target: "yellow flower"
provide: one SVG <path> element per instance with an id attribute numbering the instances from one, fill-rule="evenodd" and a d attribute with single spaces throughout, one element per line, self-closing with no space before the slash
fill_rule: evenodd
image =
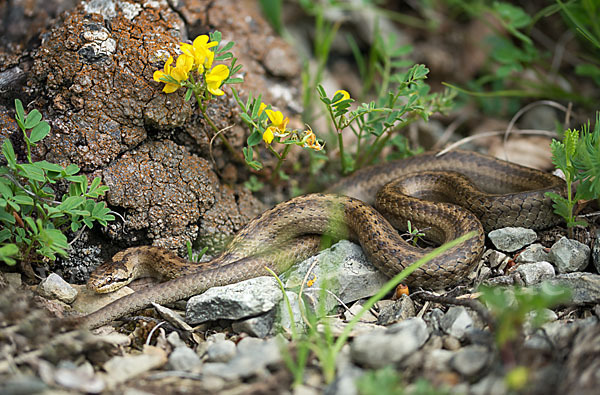
<path id="1" fill-rule="evenodd" d="M 193 44 L 181 43 L 180 48 L 183 53 L 190 56 L 194 59 L 194 63 L 198 68 L 198 73 L 203 73 L 205 69 L 209 69 L 212 64 L 214 57 L 214 52 L 211 51 L 210 48 L 217 46 L 219 42 L 209 42 L 209 36 L 205 35 L 200 35 L 194 39 Z M 210 58 L 208 67 L 206 64 L 208 58 Z"/>
<path id="2" fill-rule="evenodd" d="M 264 140 L 266 144 L 271 144 L 274 138 L 274 135 L 271 127 L 268 127 L 263 134 L 263 140 Z"/>
<path id="3" fill-rule="evenodd" d="M 344 100 L 350 99 L 350 96 L 348 92 L 344 90 L 338 90 L 334 93 L 334 97 L 339 93 L 343 94 L 342 95 L 342 99 L 339 100 L 333 103 L 334 104 L 338 103 Z"/>
<path id="4" fill-rule="evenodd" d="M 162 91 L 166 93 L 173 93 L 181 87 L 181 82 L 187 80 L 189 76 L 189 72 L 193 66 L 193 58 L 189 57 L 188 55 L 182 54 L 177 59 L 175 67 L 172 67 L 173 57 L 169 55 L 169 58 L 165 64 L 163 70 L 158 70 L 154 72 L 153 77 L 154 81 L 166 83 Z M 161 80 L 168 76 L 169 76 L 176 80 L 179 83 L 168 82 Z"/>
<path id="5" fill-rule="evenodd" d="M 225 65 L 220 64 L 216 66 L 212 69 L 207 72 L 205 76 L 205 80 L 207 84 L 207 87 L 210 93 L 216 96 L 220 96 L 224 94 L 220 87 L 222 83 L 229 75 L 229 68 Z"/>
<path id="6" fill-rule="evenodd" d="M 258 115 L 260 116 L 264 110 L 267 106 L 266 104 L 261 102 L 259 108 Z"/>
<path id="7" fill-rule="evenodd" d="M 273 134 L 281 137 L 285 135 L 286 128 L 289 121 L 288 117 L 284 117 L 282 113 L 278 111 L 268 109 L 264 111 L 266 111 L 267 115 L 270 120 L 272 124 L 269 128 L 272 129 Z"/>

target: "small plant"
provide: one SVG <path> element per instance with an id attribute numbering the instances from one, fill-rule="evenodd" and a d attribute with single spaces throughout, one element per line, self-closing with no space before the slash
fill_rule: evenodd
<path id="1" fill-rule="evenodd" d="M 208 250 L 208 246 L 204 247 L 199 253 L 194 253 L 192 247 L 192 245 L 189 240 L 186 240 L 186 247 L 189 261 L 196 263 L 200 262 L 200 260 Z"/>
<path id="2" fill-rule="evenodd" d="M 255 147 L 263 140 L 267 148 L 277 159 L 277 163 L 274 169 L 273 178 L 279 177 L 285 179 L 286 175 L 280 172 L 281 167 L 287 156 L 292 145 L 295 145 L 316 151 L 320 151 L 324 148 L 322 142 L 318 140 L 311 128 L 307 124 L 307 129 L 303 131 L 286 128 L 289 121 L 290 120 L 279 111 L 273 109 L 261 101 L 261 95 L 255 98 L 250 94 L 245 103 L 241 100 L 235 89 L 232 89 L 235 98 L 242 111 L 240 115 L 242 119 L 251 129 L 251 133 L 247 140 L 247 147 L 243 148 L 244 159 L 247 165 L 256 170 L 262 169 L 263 165 L 260 161 L 254 157 L 255 153 Z M 274 143 L 285 145 L 283 149 L 280 153 L 273 146 Z"/>
<path id="3" fill-rule="evenodd" d="M 335 92 L 333 97 L 329 98 L 321 84 L 317 89 L 320 99 L 324 103 L 336 133 L 340 152 L 340 162 L 342 173 L 346 174 L 373 163 L 378 157 L 387 144 L 398 144 L 391 138 L 395 136 L 393 132 L 406 126 L 420 118 L 427 120 L 430 115 L 435 112 L 441 112 L 449 108 L 453 94 L 446 92 L 442 94 L 429 94 L 429 87 L 424 81 L 429 71 L 424 65 L 415 65 L 406 72 L 390 75 L 386 86 L 394 91 L 380 91 L 381 97 L 376 101 L 360 104 L 356 110 L 350 110 L 351 105 L 354 101 L 347 92 L 342 90 Z M 352 155 L 345 150 L 343 134 L 346 129 L 350 129 L 356 137 L 355 151 Z"/>
<path id="4" fill-rule="evenodd" d="M 495 341 L 507 370 L 506 381 L 511 388 L 517 390 L 522 389 L 527 382 L 527 378 L 529 374 L 528 368 L 516 364 L 516 353 L 524 338 L 524 325 L 528 320 L 533 328 L 537 328 L 548 320 L 546 310 L 570 299 L 570 291 L 562 287 L 554 286 L 544 282 L 539 289 L 491 287 L 482 286 L 478 289 L 481 293 L 480 299 L 488 308 L 495 319 L 496 327 L 491 329 L 494 335 Z"/>
<path id="5" fill-rule="evenodd" d="M 237 73 L 242 67 L 229 51 L 235 44 L 231 41 L 221 48 L 220 43 L 222 36 L 218 30 L 208 35 L 197 36 L 191 44 L 181 43 L 180 48 L 182 53 L 175 61 L 171 55 L 164 65 L 164 70 L 156 70 L 153 77 L 155 81 L 165 83 L 163 93 L 172 93 L 181 88 L 186 88 L 185 100 L 195 97 L 202 115 L 214 133 L 214 136 L 207 136 L 211 139 L 218 136 L 233 155 L 252 169 L 259 170 L 263 168 L 263 164 L 254 157 L 254 147 L 264 140 L 268 150 L 279 159 L 272 176 L 277 178 L 281 166 L 293 144 L 316 150 L 323 148 L 310 128 L 302 132 L 286 129 L 289 119 L 280 112 L 261 102 L 260 97 L 254 99 L 251 94 L 245 104 L 232 86 L 232 90 L 236 100 L 242 110 L 241 117 L 253 130 L 247 141 L 248 146 L 243 148 L 243 158 L 236 152 L 222 132 L 215 124 L 207 113 L 207 103 L 216 96 L 222 96 L 226 93 L 220 88 L 225 84 L 235 84 L 243 82 L 242 78 L 231 76 Z M 272 147 L 273 142 L 284 144 L 285 148 L 280 153 Z M 224 61 L 232 59 L 230 65 L 222 64 L 214 65 L 214 61 Z M 253 186 L 257 189 L 260 184 L 254 181 Z"/>
<path id="6" fill-rule="evenodd" d="M 284 350 L 284 361 L 294 376 L 294 386 L 302 384 L 304 369 L 309 360 L 310 352 L 317 357 L 325 380 L 329 384 L 335 377 L 335 373 L 337 356 L 347 341 L 353 329 L 358 323 L 364 314 L 368 311 L 414 271 L 432 259 L 451 248 L 460 244 L 473 237 L 476 233 L 470 232 L 431 251 L 388 281 L 379 291 L 365 302 L 361 309 L 350 321 L 339 336 L 335 338 L 329 322 L 323 318 L 326 314 L 324 302 L 325 298 L 326 287 L 321 288 L 322 294 L 319 300 L 316 313 L 308 310 L 302 302 L 301 296 L 299 296 L 299 307 L 308 329 L 306 333 L 301 334 L 293 321 L 292 308 L 282 283 L 274 272 L 266 268 L 276 278 L 280 285 L 291 321 L 292 339 L 297 347 L 295 360 L 288 351 Z M 318 331 L 317 324 L 322 324 Z"/>
<path id="7" fill-rule="evenodd" d="M 408 220 L 407 223 L 407 231 L 409 240 L 411 241 L 414 246 L 417 246 L 419 240 L 425 236 L 425 233 L 417 228 L 413 226 L 410 220 Z"/>
<path id="8" fill-rule="evenodd" d="M 1 151 L 8 165 L 0 167 L 0 222 L 2 226 L 0 233 L 0 259 L 9 265 L 13 265 L 19 260 L 37 261 L 41 256 L 54 260 L 57 255 L 66 256 L 69 246 L 65 232 L 76 232 L 85 227 L 92 228 L 94 221 L 105 227 L 114 217 L 104 202 L 96 202 L 92 200 L 104 195 L 108 187 L 101 185 L 101 179 L 97 176 L 89 185 L 87 176 L 77 174 L 80 168 L 72 163 L 66 167 L 44 161 L 33 162 L 31 152 L 33 147 L 50 133 L 50 125 L 42 119 L 41 113 L 35 109 L 26 115 L 21 101 L 17 99 L 15 103 L 17 123 L 22 132 L 27 151 L 25 163 L 19 163 L 11 142 L 8 138 L 4 140 Z M 50 186 L 64 180 L 69 182 L 68 192 L 58 202 L 56 193 Z"/>
<path id="9" fill-rule="evenodd" d="M 574 208 L 577 202 L 596 199 L 600 198 L 600 113 L 597 113 L 594 130 L 590 131 L 589 122 L 581 127 L 581 134 L 576 130 L 566 130 L 562 141 L 552 140 L 551 147 L 553 164 L 564 173 L 567 190 L 566 198 L 550 191 L 546 194 L 554 201 L 553 207 L 556 214 L 564 218 L 568 227 L 569 237 L 572 237 L 572 227 L 577 226 L 587 226 L 587 221 L 577 220 L 574 212 Z M 574 194 L 573 192 L 573 184 L 578 180 L 579 183 Z"/>

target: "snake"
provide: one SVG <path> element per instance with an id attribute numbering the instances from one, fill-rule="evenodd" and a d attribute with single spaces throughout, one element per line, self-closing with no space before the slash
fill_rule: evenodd
<path id="1" fill-rule="evenodd" d="M 359 243 L 370 262 L 387 276 L 392 277 L 426 254 L 426 250 L 404 239 L 401 232 L 407 228 L 407 220 L 418 229 L 427 229 L 425 237 L 439 245 L 474 231 L 475 236 L 435 257 L 411 273 L 404 281 L 407 286 L 439 289 L 462 283 L 477 263 L 484 249 L 486 231 L 509 226 L 522 226 L 534 229 L 543 229 L 559 223 L 560 218 L 554 214 L 549 192 L 565 195 L 565 182 L 557 176 L 474 152 L 456 150 L 438 157 L 437 152 L 427 152 L 407 158 L 364 168 L 334 184 L 324 193 L 316 193 L 299 196 L 278 204 L 253 219 L 236 234 L 223 252 L 210 262 L 192 263 L 164 249 L 152 246 L 131 247 L 116 254 L 112 260 L 100 265 L 90 276 L 87 286 L 98 292 L 110 292 L 127 284 L 137 277 L 152 276 L 167 280 L 116 300 L 94 312 L 78 318 L 78 324 L 84 327 L 96 328 L 155 303 L 170 303 L 199 294 L 212 287 L 225 285 L 268 274 L 267 267 L 279 275 L 294 264 L 315 254 L 320 249 L 322 234 L 335 239 L 348 239 Z"/>

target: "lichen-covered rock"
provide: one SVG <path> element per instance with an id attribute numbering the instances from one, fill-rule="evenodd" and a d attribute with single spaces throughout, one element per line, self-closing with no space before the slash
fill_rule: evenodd
<path id="1" fill-rule="evenodd" d="M 185 241 L 200 237 L 200 243 L 216 249 L 251 218 L 262 210 L 262 206 L 247 192 L 219 185 L 217 173 L 232 184 L 240 181 L 234 158 L 206 123 L 193 100 L 186 103 L 183 89 L 172 94 L 163 94 L 161 83 L 153 81 L 153 71 L 161 69 L 169 55 L 177 56 L 178 44 L 218 29 L 224 34 L 222 42 L 235 41 L 234 53 L 244 67 L 241 72 L 246 81 L 238 90 L 243 97 L 248 92 L 261 93 L 264 100 L 284 110 L 299 107 L 291 103 L 289 90 L 300 86 L 298 62 L 292 48 L 273 33 L 253 2 L 195 0 L 171 4 L 163 0 L 148 2 L 140 0 L 87 0 L 59 18 L 55 25 L 43 34 L 41 46 L 33 52 L 33 63 L 27 77 L 28 93 L 37 96 L 35 105 L 52 126 L 51 134 L 36 148 L 35 157 L 64 165 L 74 163 L 91 176 L 101 175 L 111 189 L 107 197 L 109 206 L 125 216 L 125 222 L 117 221 L 109 227 L 109 236 L 128 242 L 151 243 L 171 248 L 181 248 Z M 207 112 L 220 130 L 229 127 L 224 133 L 240 156 L 248 131 L 239 120 L 237 104 L 226 87 L 226 95 L 208 104 Z M 19 140 L 14 123 L 5 122 L 0 130 L 0 138 L 13 134 L 17 153 Z M 10 118 L 10 110 L 0 112 L 0 118 Z M 273 91 L 268 89 L 273 85 L 281 87 Z M 289 91 L 282 95 L 281 85 Z"/>
<path id="2" fill-rule="evenodd" d="M 136 230 L 147 229 L 147 237 L 153 240 L 154 245 L 169 247 L 184 245 L 186 240 L 195 240 L 199 232 L 205 236 L 209 234 L 214 237 L 213 243 L 218 244 L 219 236 L 232 234 L 248 221 L 248 216 L 239 211 L 232 191 L 219 185 L 217 177 L 212 170 L 207 160 L 191 154 L 186 149 L 169 140 L 147 142 L 135 150 L 128 152 L 110 164 L 103 172 L 103 180 L 110 189 L 106 199 L 110 205 L 126 208 L 126 228 Z"/>

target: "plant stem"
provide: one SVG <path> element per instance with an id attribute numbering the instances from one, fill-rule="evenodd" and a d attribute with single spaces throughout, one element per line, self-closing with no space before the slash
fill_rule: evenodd
<path id="1" fill-rule="evenodd" d="M 278 161 L 276 166 L 272 174 L 271 181 L 275 181 L 278 176 L 279 178 L 279 171 L 283 162 L 284 162 L 291 148 L 291 144 L 286 144 L 284 150 L 281 155 L 277 155 L 278 157 Z M 270 146 L 269 147 L 273 152 L 277 153 Z"/>
<path id="2" fill-rule="evenodd" d="M 341 131 L 337 131 L 338 137 L 338 143 L 340 151 L 341 171 L 343 176 L 347 173 L 345 161 L 344 147 L 342 134 Z"/>

